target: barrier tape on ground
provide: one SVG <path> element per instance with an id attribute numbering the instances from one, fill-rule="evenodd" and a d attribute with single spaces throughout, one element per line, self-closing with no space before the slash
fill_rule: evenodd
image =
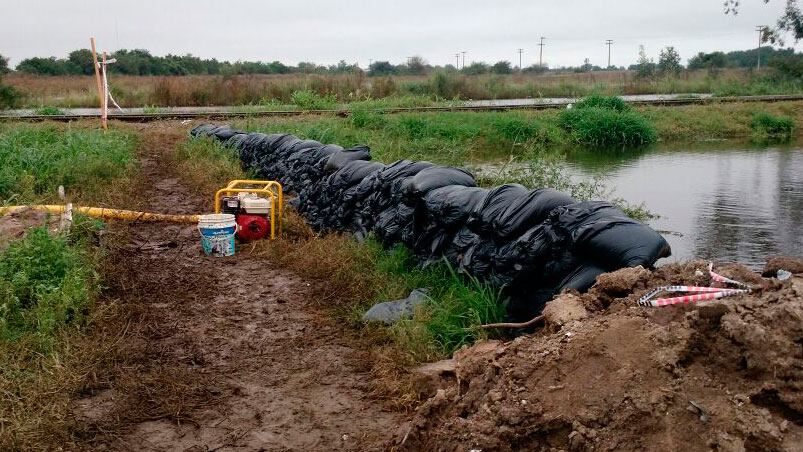
<path id="1" fill-rule="evenodd" d="M 708 265 L 708 271 L 712 281 L 741 287 L 741 289 L 715 287 L 693 286 L 678 285 L 657 287 L 640 298 L 636 304 L 646 307 L 650 306 L 654 307 L 680 304 L 695 303 L 701 301 L 707 301 L 750 292 L 751 288 L 748 284 L 743 283 L 721 275 L 713 271 L 713 262 Z M 661 292 L 678 293 L 676 292 L 691 293 L 695 294 L 668 298 L 652 299 Z"/>
<path id="2" fill-rule="evenodd" d="M 713 272 L 713 263 L 709 263 L 708 270 L 710 275 L 713 281 L 722 283 L 735 285 L 749 290 L 752 287 L 743 283 L 723 276 Z"/>
<path id="3" fill-rule="evenodd" d="M 747 289 L 726 289 L 709 287 L 687 286 L 662 286 L 655 289 L 639 299 L 638 304 L 641 306 L 651 306 L 655 307 L 679 304 L 684 304 L 710 300 L 741 294 L 749 292 Z M 693 292 L 697 294 L 668 298 L 662 298 L 653 300 L 652 298 L 662 292 Z"/>

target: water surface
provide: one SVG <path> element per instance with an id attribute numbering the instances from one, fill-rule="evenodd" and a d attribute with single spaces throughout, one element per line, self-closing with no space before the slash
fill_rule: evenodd
<path id="1" fill-rule="evenodd" d="M 702 258 L 720 262 L 735 261 L 760 269 L 768 255 L 779 254 L 803 257 L 803 149 L 799 145 L 764 148 L 729 142 L 714 142 L 705 144 L 660 146 L 644 151 L 587 152 L 577 151 L 569 154 L 569 166 L 579 176 L 604 176 L 616 195 L 632 202 L 644 204 L 662 217 L 649 222 L 654 229 L 661 230 L 672 247 L 673 255 L 669 260 Z"/>

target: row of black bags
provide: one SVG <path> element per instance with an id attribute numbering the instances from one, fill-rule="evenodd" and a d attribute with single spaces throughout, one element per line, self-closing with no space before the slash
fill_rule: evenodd
<path id="1" fill-rule="evenodd" d="M 261 178 L 280 181 L 286 192 L 297 192 L 295 206 L 315 230 L 323 232 L 351 232 L 361 239 L 372 233 L 387 247 L 402 242 L 424 265 L 446 258 L 453 266 L 504 289 L 509 298 L 507 309 L 511 320 L 528 320 L 541 312 L 545 303 L 562 290 L 570 288 L 584 291 L 592 285 L 599 274 L 625 267 L 642 266 L 649 268 L 660 258 L 670 256 L 670 247 L 662 236 L 647 226 L 629 217 L 614 205 L 603 201 L 577 202 L 568 195 L 548 188 L 530 189 L 518 184 L 507 184 L 491 189 L 477 187 L 474 177 L 466 170 L 420 161 L 399 160 L 388 165 L 371 161 L 370 149 L 364 145 L 348 149 L 284 134 L 247 133 L 227 127 L 205 124 L 194 128 L 190 135 L 212 137 L 238 151 L 244 169 L 254 169 Z"/>

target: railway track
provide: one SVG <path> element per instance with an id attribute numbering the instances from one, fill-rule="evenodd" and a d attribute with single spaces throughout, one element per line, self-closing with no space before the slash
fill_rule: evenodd
<path id="1" fill-rule="evenodd" d="M 202 118 L 222 120 L 231 118 L 312 115 L 334 115 L 347 117 L 350 113 L 349 109 L 316 110 L 252 111 L 237 111 L 229 110 L 211 111 L 206 109 L 201 111 L 186 111 L 143 113 L 109 113 L 109 119 L 130 122 L 146 122 L 171 119 L 176 120 Z M 479 112 L 521 110 L 538 110 L 563 108 L 578 99 L 549 102 L 524 104 L 516 103 L 505 104 L 501 100 L 499 104 L 489 105 L 462 105 L 374 109 L 369 111 L 377 113 L 388 114 L 416 112 L 460 112 L 475 111 Z M 763 95 L 757 96 L 709 97 L 686 97 L 667 99 L 637 100 L 625 100 L 629 105 L 674 106 L 743 102 L 782 102 L 803 100 L 803 95 Z M 74 114 L 52 115 L 22 114 L 0 115 L 0 121 L 73 121 L 83 119 L 97 118 L 99 114 Z"/>

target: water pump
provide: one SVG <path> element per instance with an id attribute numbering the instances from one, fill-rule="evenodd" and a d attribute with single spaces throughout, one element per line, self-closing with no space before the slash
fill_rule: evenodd
<path id="1" fill-rule="evenodd" d="M 233 180 L 215 193 L 214 202 L 215 213 L 234 214 L 237 225 L 236 237 L 243 241 L 250 241 L 262 239 L 274 239 L 281 233 L 284 201 L 282 185 L 278 181 L 264 180 Z"/>
<path id="2" fill-rule="evenodd" d="M 236 234 L 241 241 L 253 241 L 268 238 L 271 230 L 270 223 L 272 204 L 272 199 L 259 197 L 257 194 L 249 192 L 240 192 L 235 195 L 221 197 L 220 212 L 234 215 L 238 226 Z"/>

